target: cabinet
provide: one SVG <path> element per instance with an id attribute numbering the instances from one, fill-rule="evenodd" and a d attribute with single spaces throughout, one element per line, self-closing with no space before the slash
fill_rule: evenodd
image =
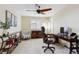
<path id="1" fill-rule="evenodd" d="M 42 38 L 42 34 L 41 31 L 32 31 L 31 34 L 31 38 Z"/>

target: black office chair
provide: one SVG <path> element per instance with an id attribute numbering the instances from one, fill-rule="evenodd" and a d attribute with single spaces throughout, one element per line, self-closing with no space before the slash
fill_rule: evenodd
<path id="1" fill-rule="evenodd" d="M 72 42 L 71 40 L 71 42 L 70 53 L 71 54 L 75 48 L 78 55 L 79 54 L 79 50 L 78 46 L 79 44 L 78 35 L 75 33 L 71 33 L 70 37 L 75 41 L 75 46 Z"/>
<path id="2" fill-rule="evenodd" d="M 47 49 L 49 49 L 53 52 L 51 53 L 54 53 L 55 47 L 50 47 L 50 44 L 53 44 L 53 40 L 48 40 L 48 37 L 45 33 L 45 28 L 43 27 L 41 27 L 42 31 L 43 43 L 47 44 L 47 46 L 43 46 L 42 48 L 46 48 L 44 50 L 45 53 Z"/>

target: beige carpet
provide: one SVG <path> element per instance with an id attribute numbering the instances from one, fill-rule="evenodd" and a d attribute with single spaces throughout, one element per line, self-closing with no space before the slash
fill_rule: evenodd
<path id="1" fill-rule="evenodd" d="M 42 39 L 29 39 L 31 40 L 26 40 L 21 42 L 18 46 L 12 53 L 13 54 L 51 54 L 51 51 L 49 50 L 46 51 L 46 53 L 44 53 L 44 49 L 42 49 L 42 46 L 47 45 L 43 43 Z M 59 45 L 53 45 L 56 49 L 54 54 L 68 54 L 69 53 L 69 49 L 66 48 L 58 44 Z"/>

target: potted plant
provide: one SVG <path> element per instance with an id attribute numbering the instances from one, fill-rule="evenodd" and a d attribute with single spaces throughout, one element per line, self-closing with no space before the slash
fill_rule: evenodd
<path id="1" fill-rule="evenodd" d="M 1 22 L 1 28 L 3 28 L 3 37 L 4 37 L 8 36 L 6 34 L 8 27 L 9 29 L 9 23 L 8 25 L 7 20 L 5 23 Z"/>

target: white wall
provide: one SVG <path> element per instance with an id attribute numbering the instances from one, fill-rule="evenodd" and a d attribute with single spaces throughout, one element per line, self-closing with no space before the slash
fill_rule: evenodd
<path id="1" fill-rule="evenodd" d="M 79 24 L 79 5 L 69 5 L 66 7 L 58 13 L 53 16 L 54 18 L 53 17 L 54 21 L 54 33 L 58 33 L 59 32 L 59 28 L 63 26 L 64 27 L 68 27 L 72 28 L 72 31 L 75 32 L 79 33 L 79 26 L 78 28 Z"/>
<path id="2" fill-rule="evenodd" d="M 22 29 L 20 28 L 21 27 L 21 21 L 20 20 L 22 20 L 20 19 L 20 14 L 12 6 L 9 5 L 0 5 L 0 17 L 1 19 L 0 19 L 2 22 L 5 22 L 5 12 L 7 10 L 14 14 L 17 17 L 17 27 L 11 27 L 10 29 L 7 30 L 9 33 L 17 32 L 17 31 L 20 31 Z M 2 31 L 0 31 L 1 33 Z M 0 29 L 1 30 L 1 29 Z"/>

